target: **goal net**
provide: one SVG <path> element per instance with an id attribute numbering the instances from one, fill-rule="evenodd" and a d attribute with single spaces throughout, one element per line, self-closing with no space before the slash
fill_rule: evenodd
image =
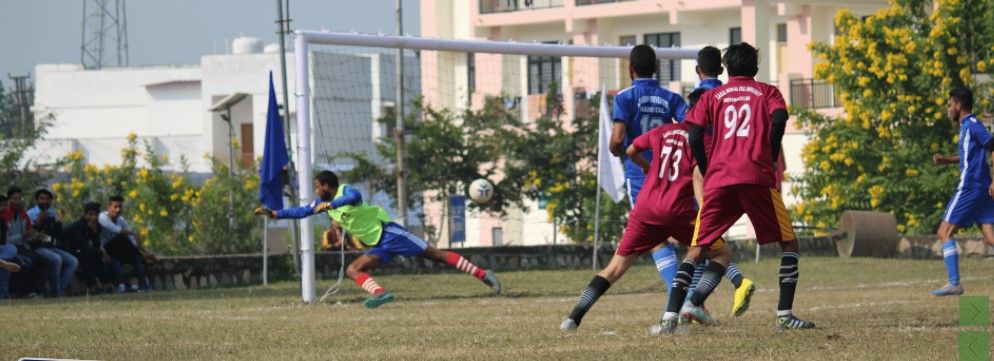
<path id="1" fill-rule="evenodd" d="M 548 201 L 533 198 L 498 215 L 468 209 L 464 195 L 452 182 L 465 186 L 474 180 L 465 169 L 450 168 L 432 152 L 452 151 L 454 144 L 447 128 L 411 131 L 424 116 L 450 117 L 457 126 L 469 114 L 489 106 L 500 108 L 500 113 L 527 124 L 553 112 L 567 121 L 580 116 L 597 117 L 597 95 L 604 91 L 610 96 L 631 84 L 627 61 L 632 44 L 603 46 L 444 39 L 300 31 L 296 32 L 294 58 L 308 61 L 295 61 L 296 137 L 298 179 L 302 204 L 313 199 L 311 179 L 315 171 L 331 170 L 339 174 L 361 175 L 364 179 L 343 179 L 361 189 L 365 201 L 385 208 L 393 217 L 437 247 L 546 244 L 569 241 L 548 216 Z M 685 95 L 697 80 L 693 63 L 697 50 L 657 47 L 660 85 Z M 397 186 L 396 111 L 404 112 L 409 153 L 428 155 L 422 159 L 411 159 L 403 166 L 408 177 L 406 191 L 419 199 L 401 220 L 395 197 Z M 301 250 L 305 302 L 313 301 L 313 250 L 315 228 L 326 225 L 327 219 L 318 218 L 301 221 Z M 499 162 L 492 162 L 488 171 L 492 182 L 503 176 Z M 433 135 L 428 139 L 411 139 L 421 132 Z M 473 157 L 468 149 L 462 156 Z M 402 67 L 397 66 L 400 51 Z"/>

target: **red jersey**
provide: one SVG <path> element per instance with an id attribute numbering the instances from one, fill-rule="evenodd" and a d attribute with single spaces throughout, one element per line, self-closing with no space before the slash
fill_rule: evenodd
<path id="1" fill-rule="evenodd" d="M 772 112 L 777 109 L 786 109 L 784 98 L 775 86 L 755 81 L 752 77 L 731 77 L 727 84 L 704 93 L 687 117 L 686 122 L 710 129 L 708 149 L 708 167 L 704 182 L 705 190 L 741 184 L 762 185 L 774 189 L 777 183 L 770 139 L 772 124 Z"/>
<path id="2" fill-rule="evenodd" d="M 695 213 L 692 170 L 696 163 L 693 158 L 689 142 L 688 124 L 663 124 L 637 137 L 632 143 L 636 151 L 651 150 L 650 168 L 629 219 L 655 225 L 665 224 L 664 220 L 674 215 L 687 212 Z"/>

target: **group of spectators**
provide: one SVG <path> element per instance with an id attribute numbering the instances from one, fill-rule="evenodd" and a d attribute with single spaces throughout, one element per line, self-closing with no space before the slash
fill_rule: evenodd
<path id="1" fill-rule="evenodd" d="M 53 207 L 54 194 L 45 188 L 34 192 L 34 207 L 26 209 L 23 190 L 11 186 L 4 196 L 0 194 L 0 300 L 13 296 L 32 298 L 42 296 L 59 297 L 67 295 L 75 279 L 79 277 L 82 293 L 151 291 L 151 287 L 145 274 L 145 264 L 157 261 L 154 254 L 143 249 L 139 237 L 133 231 L 123 216 L 124 199 L 119 196 L 111 196 L 103 212 L 99 203 L 91 202 L 84 204 L 81 217 L 67 225 L 63 225 L 63 211 Z M 138 284 L 134 285 L 129 281 L 123 269 L 123 265 L 130 265 Z"/>

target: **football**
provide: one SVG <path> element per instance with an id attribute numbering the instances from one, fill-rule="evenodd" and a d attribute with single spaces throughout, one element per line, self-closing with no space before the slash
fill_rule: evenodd
<path id="1" fill-rule="evenodd" d="M 486 203 L 493 197 L 494 191 L 493 185 L 487 179 L 480 178 L 471 183 L 468 190 L 468 197 L 474 202 L 478 204 Z"/>

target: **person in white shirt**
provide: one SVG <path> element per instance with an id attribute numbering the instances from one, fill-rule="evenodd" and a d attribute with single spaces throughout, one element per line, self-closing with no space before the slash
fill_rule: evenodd
<path id="1" fill-rule="evenodd" d="M 98 217 L 101 228 L 100 241 L 104 262 L 110 263 L 117 279 L 118 285 L 118 292 L 134 291 L 121 269 L 121 264 L 130 264 L 139 283 L 138 290 L 150 292 L 151 288 L 145 274 L 144 258 L 155 258 L 151 254 L 142 250 L 139 239 L 123 216 L 124 199 L 119 196 L 112 196 L 109 200 L 107 211 L 101 212 Z"/>

